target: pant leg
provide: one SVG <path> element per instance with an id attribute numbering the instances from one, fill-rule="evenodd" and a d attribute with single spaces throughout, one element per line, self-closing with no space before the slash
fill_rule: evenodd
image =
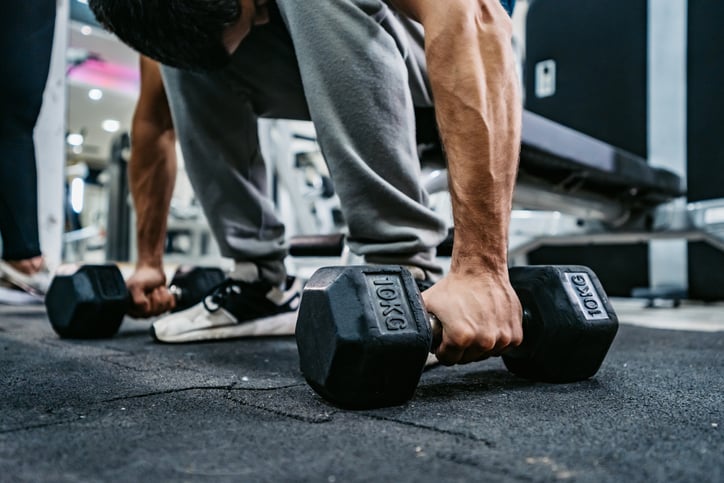
<path id="1" fill-rule="evenodd" d="M 261 270 L 263 277 L 273 282 L 281 281 L 285 275 L 283 260 L 287 253 L 284 237 L 284 227 L 275 214 L 274 207 L 267 195 L 266 169 L 259 148 L 257 134 L 257 119 L 248 100 L 230 90 L 227 84 L 218 76 L 204 75 L 163 67 L 163 75 L 175 127 L 181 147 L 187 174 L 223 256 L 242 262 L 254 261 Z"/>
<path id="2" fill-rule="evenodd" d="M 381 0 L 329 0 L 322 2 L 291 0 L 276 0 L 295 47 L 303 85 L 311 115 L 316 127 L 321 148 L 329 166 L 349 229 L 349 240 L 352 250 L 365 256 L 369 262 L 388 261 L 417 265 L 430 270 L 439 269 L 432 259 L 434 249 L 446 236 L 445 222 L 427 207 L 427 196 L 420 184 L 420 169 L 416 143 L 414 112 L 405 52 L 406 37 L 399 35 L 395 17 Z"/>
<path id="3" fill-rule="evenodd" d="M 41 255 L 38 225 L 37 178 L 33 131 L 41 108 L 43 94 L 49 70 L 55 22 L 55 0 L 25 0 L 4 8 L 0 18 L 0 51 L 4 55 L 0 65 L 0 234 L 3 244 L 3 258 L 9 260 L 20 260 Z"/>
<path id="4" fill-rule="evenodd" d="M 284 228 L 267 193 L 266 171 L 258 140 L 257 119 L 262 116 L 305 120 L 309 119 L 294 52 L 289 35 L 276 10 L 272 8 L 271 24 L 255 28 L 235 53 L 231 64 L 222 71 L 210 73 L 192 73 L 164 66 L 162 72 L 174 122 L 190 181 L 201 204 L 222 254 L 239 262 L 253 262 L 259 267 L 261 278 L 273 283 L 283 282 L 285 275 L 283 260 L 288 251 L 284 236 Z"/>

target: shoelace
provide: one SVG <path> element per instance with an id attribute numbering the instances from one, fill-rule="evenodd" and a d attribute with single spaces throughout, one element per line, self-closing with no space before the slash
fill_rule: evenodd
<path id="1" fill-rule="evenodd" d="M 228 279 L 215 287 L 203 300 L 203 304 L 206 310 L 212 313 L 216 312 L 223 306 L 230 295 L 240 295 L 244 289 L 247 289 L 252 285 L 247 283 L 232 279 Z"/>

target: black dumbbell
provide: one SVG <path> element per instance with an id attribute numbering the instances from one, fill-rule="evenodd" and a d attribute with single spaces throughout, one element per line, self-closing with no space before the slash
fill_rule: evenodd
<path id="1" fill-rule="evenodd" d="M 120 270 L 114 265 L 85 265 L 71 275 L 61 275 L 54 278 L 46 295 L 45 304 L 50 322 L 57 334 L 64 338 L 90 339 L 111 337 L 116 334 L 131 303 L 131 298 Z M 176 299 L 176 311 L 185 309 L 201 301 L 208 292 L 225 279 L 225 274 L 220 268 L 198 267 L 189 268 L 181 267 L 173 277 L 169 289 Z"/>
<path id="2" fill-rule="evenodd" d="M 301 370 L 309 385 L 324 398 L 342 407 L 369 408 L 402 404 L 412 398 L 433 343 L 431 317 L 425 310 L 416 281 L 406 268 L 395 266 L 353 266 L 349 267 L 325 267 L 314 273 L 305 287 L 300 306 L 296 334 Z M 578 266 L 533 266 L 510 268 L 510 279 L 523 307 L 523 344 L 502 356 L 506 367 L 517 376 L 544 382 L 562 383 L 586 380 L 597 372 L 617 332 L 617 317 L 598 279 L 589 268 Z"/>

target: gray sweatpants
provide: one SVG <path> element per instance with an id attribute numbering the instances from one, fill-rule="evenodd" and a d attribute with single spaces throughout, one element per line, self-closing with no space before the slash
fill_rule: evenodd
<path id="1" fill-rule="evenodd" d="M 229 67 L 215 73 L 194 73 L 163 67 L 164 79 L 189 178 L 203 208 L 222 254 L 239 262 L 252 261 L 259 267 L 263 278 L 277 282 L 285 276 L 283 260 L 287 253 L 283 228 L 267 195 L 266 171 L 258 144 L 257 121 L 259 117 L 312 120 L 349 228 L 348 242 L 353 252 L 363 255 L 368 262 L 416 265 L 433 272 L 440 270 L 433 258 L 434 248 L 446 237 L 445 222 L 427 207 L 427 195 L 420 185 L 420 171 L 415 132 L 414 105 L 431 105 L 419 25 L 396 17 L 382 0 L 279 0 L 271 7 L 271 23 L 255 28 L 236 51 Z"/>

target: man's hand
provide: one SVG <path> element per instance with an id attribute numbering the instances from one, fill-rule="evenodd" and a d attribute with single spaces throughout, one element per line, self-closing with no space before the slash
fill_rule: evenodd
<path id="1" fill-rule="evenodd" d="M 522 341 L 522 308 L 518 298 L 510 284 L 507 273 L 501 275 L 457 273 L 452 272 L 422 294 L 426 309 L 440 320 L 442 327 L 442 341 L 434 352 L 443 365 L 463 364 L 501 355 L 506 349 L 518 346 Z"/>
<path id="2" fill-rule="evenodd" d="M 166 286 L 166 278 L 162 269 L 148 266 L 139 266 L 127 282 L 127 286 L 131 295 L 132 305 L 128 313 L 131 317 L 140 318 L 145 318 L 159 315 L 169 311 L 176 307 L 175 299 Z"/>

